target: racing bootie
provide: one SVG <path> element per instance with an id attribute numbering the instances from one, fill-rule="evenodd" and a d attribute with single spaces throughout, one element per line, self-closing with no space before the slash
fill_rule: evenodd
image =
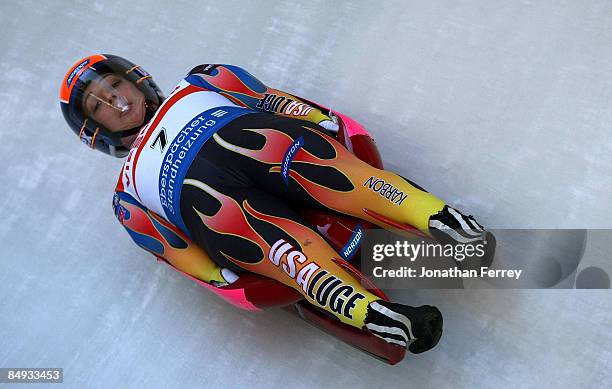
<path id="1" fill-rule="evenodd" d="M 429 230 L 432 236 L 440 242 L 444 244 L 453 244 L 474 245 L 472 246 L 482 245 L 481 249 L 477 250 L 475 255 L 470 257 L 461 263 L 461 268 L 472 268 L 489 267 L 494 259 L 496 244 L 495 236 L 490 232 L 486 231 L 483 226 L 476 221 L 472 215 L 466 216 L 456 209 L 446 205 L 439 213 L 430 217 L 429 222 Z"/>
<path id="2" fill-rule="evenodd" d="M 365 321 L 366 327 L 371 333 L 387 342 L 407 347 L 410 352 L 417 354 L 427 351 L 436 346 L 442 334 L 443 321 L 441 313 L 437 308 L 428 305 L 413 307 L 377 299 L 369 304 Z"/>

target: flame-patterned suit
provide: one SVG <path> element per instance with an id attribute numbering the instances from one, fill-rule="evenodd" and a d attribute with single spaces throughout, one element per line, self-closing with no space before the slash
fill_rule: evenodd
<path id="1" fill-rule="evenodd" d="M 326 132 L 335 122 L 320 108 L 288 93 L 269 88 L 241 68 L 227 65 L 202 65 L 193 69 L 164 102 L 152 120 L 140 132 L 123 167 L 116 190 L 114 204 L 115 214 L 138 244 L 179 269 L 205 281 L 223 281 L 218 265 L 240 272 L 245 270 L 271 277 L 301 292 L 307 300 L 331 313 L 344 322 L 363 328 L 368 304 L 380 298 L 368 291 L 338 263 L 339 254 L 317 233 L 309 228 L 291 206 L 300 205 L 322 207 L 368 220 L 384 227 L 396 227 L 409 224 L 430 235 L 429 218 L 444 209 L 445 203 L 395 174 L 374 168 L 358 159 Z"/>

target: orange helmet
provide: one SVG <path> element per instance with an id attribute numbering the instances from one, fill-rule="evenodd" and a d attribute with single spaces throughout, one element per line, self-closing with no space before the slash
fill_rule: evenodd
<path id="1" fill-rule="evenodd" d="M 125 157 L 130 149 L 125 146 L 122 138 L 136 134 L 144 124 L 148 122 L 164 99 L 163 95 L 149 74 L 139 66 L 119 56 L 104 54 L 96 54 L 77 61 L 66 74 L 61 85 L 60 96 L 61 108 L 65 119 L 71 128 L 79 137 L 81 141 L 92 148 L 117 157 Z M 144 96 L 144 120 L 135 127 L 117 131 L 112 131 L 93 119 L 86 111 L 84 105 L 91 92 L 86 96 L 85 91 L 92 81 L 102 82 L 110 73 L 134 85 Z M 121 114 L 130 110 L 130 104 L 120 94 L 116 93 L 111 84 L 108 88 L 108 98 L 103 99 L 93 96 L 99 101 L 118 110 Z"/>

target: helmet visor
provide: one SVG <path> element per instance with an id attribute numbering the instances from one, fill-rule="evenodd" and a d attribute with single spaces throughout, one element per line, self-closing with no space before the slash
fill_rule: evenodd
<path id="1" fill-rule="evenodd" d="M 109 131 L 123 137 L 132 139 L 122 139 L 123 145 L 128 146 L 135 136 L 131 131 L 129 135 L 124 131 L 140 127 L 144 122 L 146 113 L 145 96 L 131 81 L 117 74 L 110 73 L 100 77 L 96 74 L 90 75 L 91 79 L 84 91 L 82 97 L 82 110 L 85 117 L 90 118 L 103 126 Z"/>

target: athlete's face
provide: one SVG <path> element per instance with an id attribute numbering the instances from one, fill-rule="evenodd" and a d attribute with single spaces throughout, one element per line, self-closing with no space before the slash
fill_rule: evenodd
<path id="1" fill-rule="evenodd" d="M 90 117 L 107 128 L 109 131 L 116 132 L 126 130 L 137 127 L 143 124 L 146 112 L 144 94 L 137 89 L 132 83 L 119 76 L 113 74 L 109 74 L 99 81 L 92 81 L 85 90 L 83 108 L 86 116 Z M 124 146 L 129 146 L 137 135 L 133 135 L 122 139 Z"/>

